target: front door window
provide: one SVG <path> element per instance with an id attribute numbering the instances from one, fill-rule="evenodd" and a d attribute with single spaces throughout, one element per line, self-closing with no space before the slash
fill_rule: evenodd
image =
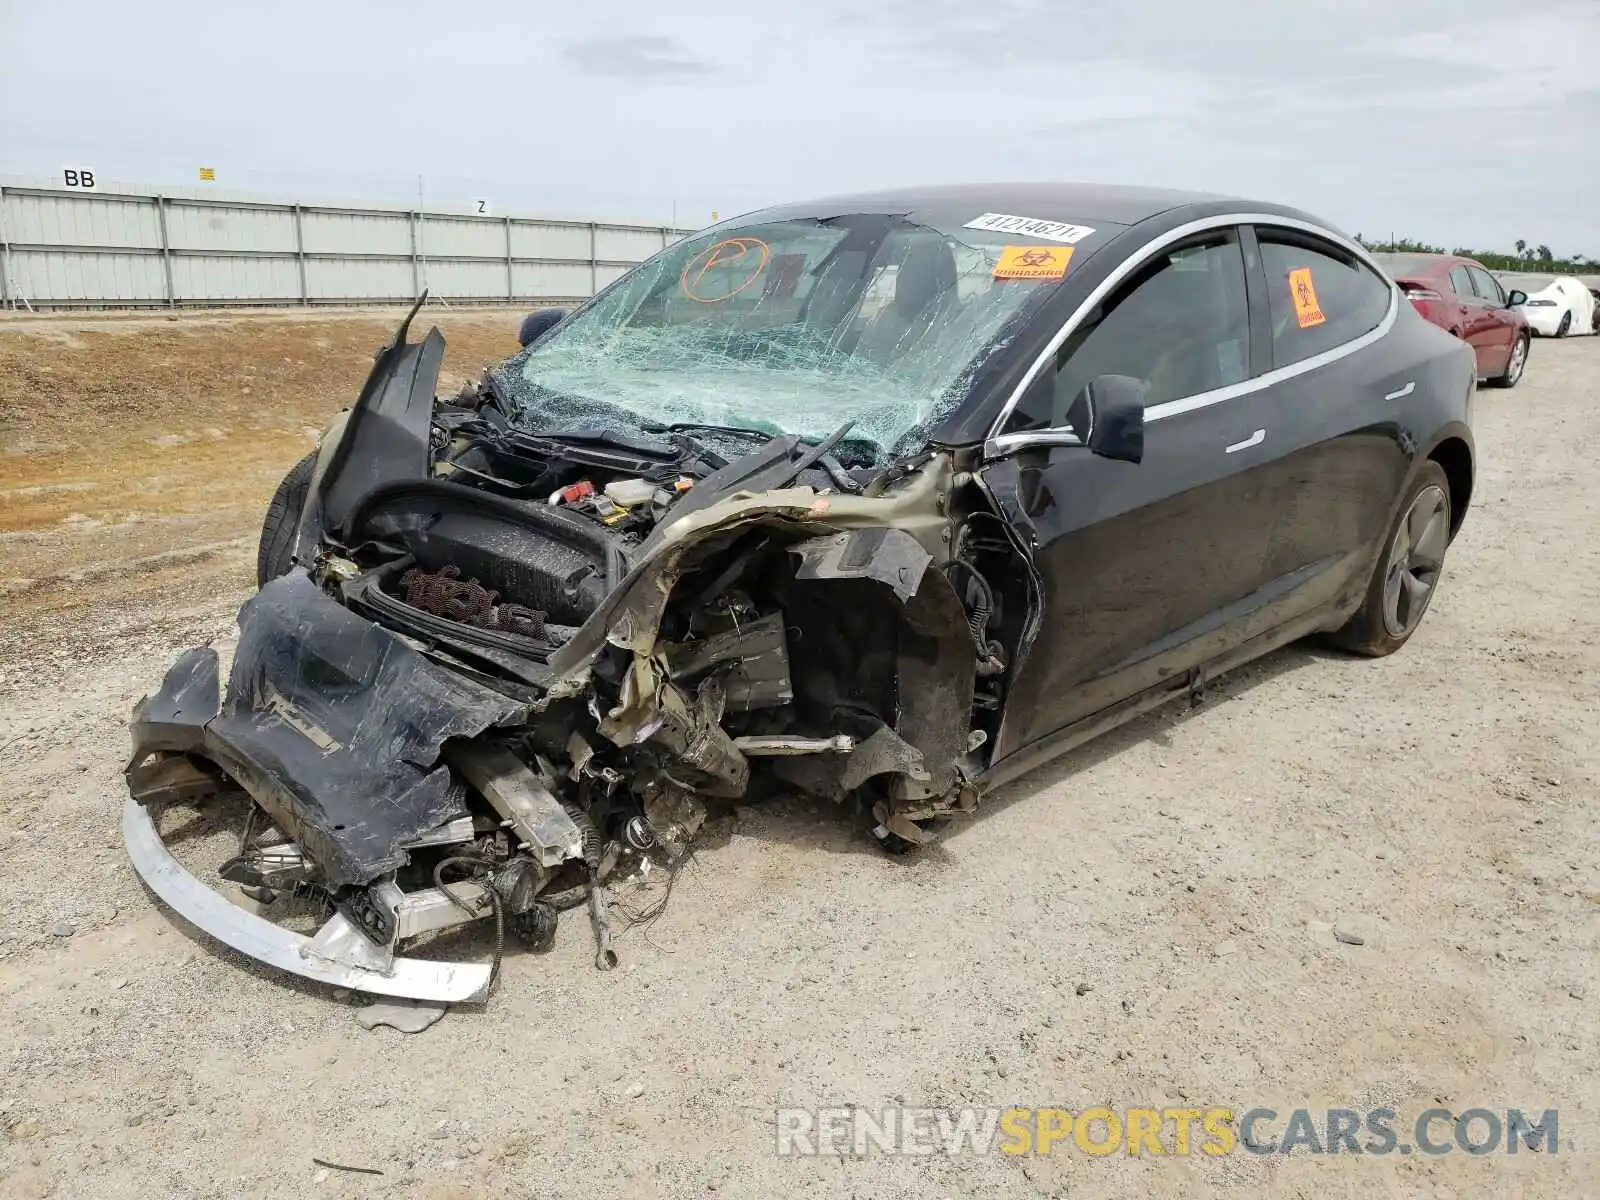
<path id="1" fill-rule="evenodd" d="M 1244 262 L 1235 232 L 1227 229 L 1163 251 L 1146 263 L 1075 330 L 1061 348 L 1052 387 L 1032 387 L 1013 413 L 1002 433 L 1069 428 L 1066 414 L 1073 399 L 1095 377 L 1111 374 L 1131 376 L 1147 384 L 1149 404 L 1155 405 L 1240 383 L 1249 377 L 1249 326 Z"/>

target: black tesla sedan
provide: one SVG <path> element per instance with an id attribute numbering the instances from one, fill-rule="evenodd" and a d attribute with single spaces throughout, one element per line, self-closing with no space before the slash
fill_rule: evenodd
<path id="1" fill-rule="evenodd" d="M 1472 351 L 1416 314 L 1358 244 L 1310 215 L 1272 203 L 1104 186 L 994 185 L 883 192 L 773 208 L 720 224 L 667 248 L 573 312 L 536 313 L 523 350 L 454 397 L 435 395 L 443 337 L 408 342 L 409 317 L 351 408 L 282 483 L 262 532 L 259 592 L 242 607 L 236 641 L 189 651 L 135 712 L 124 834 L 138 870 L 169 903 L 229 945 L 298 974 L 372 992 L 454 1001 L 485 996 L 492 967 L 398 956 L 416 938 L 482 918 L 536 945 L 553 936 L 561 909 L 587 905 L 601 967 L 611 965 L 608 885 L 636 858 L 678 863 L 711 804 L 797 790 L 838 801 L 890 849 L 906 850 L 1000 782 L 1230 668 L 1310 633 L 1370 656 L 1398 650 L 1421 622 L 1473 490 Z M 172 804 L 238 805 L 246 832 L 219 874 L 274 910 L 312 903 L 322 925 L 310 938 L 234 905 L 178 866 L 162 842 L 161 815 Z"/>

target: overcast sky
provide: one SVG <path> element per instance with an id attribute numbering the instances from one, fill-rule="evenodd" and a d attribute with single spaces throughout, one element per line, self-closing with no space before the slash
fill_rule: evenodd
<path id="1" fill-rule="evenodd" d="M 220 187 L 306 198 L 414 199 L 420 173 L 427 199 L 457 202 L 488 195 L 497 213 L 627 215 L 697 224 L 774 201 L 901 183 L 973 180 L 1073 179 L 1200 188 L 1298 204 L 1353 232 L 1506 248 L 1518 237 L 1600 257 L 1600 0 L 1523 5 L 1497 0 L 1000 0 L 815 0 L 787 5 L 748 0 L 595 0 L 558 4 L 503 0 L 210 0 L 0 0 L 0 173 L 55 177 L 63 166 L 90 166 L 104 179 L 193 184 L 199 165 L 215 166 Z"/>

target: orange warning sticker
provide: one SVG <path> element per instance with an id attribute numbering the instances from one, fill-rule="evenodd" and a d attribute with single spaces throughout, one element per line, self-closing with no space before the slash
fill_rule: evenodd
<path id="1" fill-rule="evenodd" d="M 1311 269 L 1306 267 L 1292 269 L 1288 274 L 1289 287 L 1299 327 L 1303 329 L 1323 324 L 1327 320 L 1316 296 Z"/>
<path id="2" fill-rule="evenodd" d="M 1063 278 L 1073 253 L 1072 246 L 1006 246 L 1002 250 L 993 270 L 993 278 L 998 280 L 1013 279 L 1046 280 Z"/>

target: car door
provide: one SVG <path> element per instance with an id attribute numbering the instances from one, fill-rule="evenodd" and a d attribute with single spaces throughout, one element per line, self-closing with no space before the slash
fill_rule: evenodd
<path id="1" fill-rule="evenodd" d="M 1486 270 L 1477 266 L 1469 266 L 1468 271 L 1478 294 L 1483 301 L 1485 326 L 1484 342 L 1491 348 L 1494 365 L 1485 373 L 1495 375 L 1502 373 L 1509 362 L 1512 349 L 1519 332 L 1514 315 L 1507 303 L 1506 293 L 1497 280 Z"/>
<path id="2" fill-rule="evenodd" d="M 1477 292 L 1467 264 L 1457 264 L 1450 269 L 1448 279 L 1457 304 L 1460 323 L 1460 336 L 1473 347 L 1478 363 L 1478 372 L 1481 377 L 1489 377 L 1505 365 L 1497 360 L 1493 323 L 1487 303 Z"/>
<path id="3" fill-rule="evenodd" d="M 1034 642 L 1016 665 L 994 754 L 997 760 L 1143 690 L 1176 680 L 1217 652 L 1253 608 L 1272 520 L 1262 468 L 1275 452 L 1269 429 L 1270 397 L 1248 389 L 1254 370 L 1245 266 L 1236 228 L 1226 228 L 1149 252 L 1065 340 L 1050 369 L 1037 376 L 993 444 L 1000 457 L 983 468 L 985 486 L 1034 548 L 1043 590 L 1042 622 Z M 1108 374 L 1134 375 L 1148 384 L 1144 455 L 1137 465 L 1090 454 L 1064 419 L 1068 404 L 1091 379 Z"/>
<path id="4" fill-rule="evenodd" d="M 1279 453 L 1269 466 L 1274 521 L 1266 550 L 1264 625 L 1278 626 L 1337 610 L 1367 585 L 1371 551 L 1386 530 L 1390 509 L 1408 469 L 1407 434 L 1396 421 L 1397 405 L 1428 381 L 1402 339 L 1387 337 L 1402 302 L 1391 283 L 1349 247 L 1299 228 L 1261 224 L 1254 228 L 1271 326 L 1271 425 Z"/>

